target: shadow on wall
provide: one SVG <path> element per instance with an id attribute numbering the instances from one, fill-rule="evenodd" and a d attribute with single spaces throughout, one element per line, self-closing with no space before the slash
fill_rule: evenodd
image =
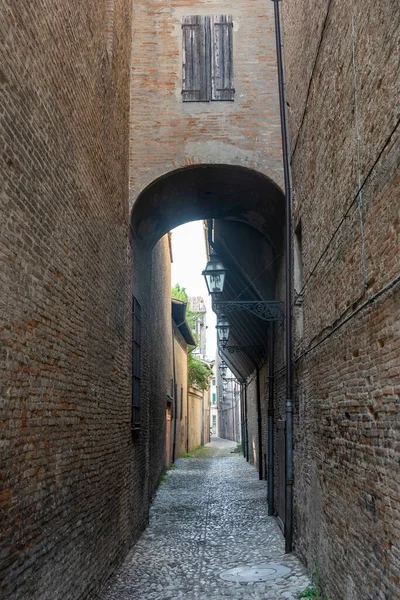
<path id="1" fill-rule="evenodd" d="M 265 235 L 275 249 L 281 248 L 284 219 L 284 197 L 279 187 L 271 180 L 260 173 L 250 169 L 225 165 L 199 165 L 174 171 L 156 180 L 143 191 L 133 205 L 131 219 L 133 233 L 146 247 L 152 247 L 165 233 L 186 222 L 211 218 L 234 220 L 248 224 Z"/>

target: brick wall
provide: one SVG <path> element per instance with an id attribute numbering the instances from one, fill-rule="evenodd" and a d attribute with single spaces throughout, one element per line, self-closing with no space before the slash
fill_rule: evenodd
<path id="1" fill-rule="evenodd" d="M 196 448 L 202 444 L 203 424 L 203 392 L 193 387 L 189 387 L 188 392 L 188 450 L 190 451 Z"/>
<path id="2" fill-rule="evenodd" d="M 399 267 L 399 180 L 398 176 L 399 156 L 398 103 L 400 88 L 397 47 L 400 16 L 398 3 L 388 1 L 340 3 L 336 0 L 302 3 L 292 0 L 283 4 L 283 16 L 294 195 L 294 228 L 301 219 L 303 271 L 303 334 L 296 333 L 295 346 L 296 361 L 295 506 L 295 549 L 312 569 L 318 559 L 326 597 L 353 600 L 399 598 L 400 557 L 398 552 L 400 483 L 398 464 L 400 356 L 398 275 Z"/>
<path id="3" fill-rule="evenodd" d="M 144 301 L 148 318 L 148 325 L 149 336 L 144 340 L 147 347 L 149 362 L 148 382 L 149 388 L 148 404 L 149 418 L 149 475 L 150 495 L 157 486 L 164 468 L 165 460 L 165 426 L 167 397 L 171 392 L 171 380 L 173 376 L 172 353 L 171 289 L 171 259 L 168 236 L 164 236 L 155 247 L 151 254 L 151 279 L 150 288 L 140 288 L 144 293 Z"/>
<path id="4" fill-rule="evenodd" d="M 2 45 L 1 177 L 2 181 L 0 251 L 2 290 L 0 305 L 1 489 L 2 555 L 0 586 L 2 598 L 46 600 L 88 598 L 119 562 L 142 518 L 131 494 L 135 474 L 131 465 L 134 457 L 130 428 L 130 283 L 127 258 L 128 232 L 128 145 L 130 2 L 115 0 L 113 10 L 114 29 L 111 37 L 108 2 L 72 2 L 3 3 L 1 25 Z"/>
<path id="5" fill-rule="evenodd" d="M 157 178 L 173 170 L 195 164 L 224 164 L 248 167 L 260 171 L 282 186 L 281 150 L 273 17 L 273 7 L 270 0 L 255 2 L 250 0 L 229 2 L 216 0 L 211 4 L 205 0 L 198 1 L 186 0 L 178 4 L 163 0 L 138 0 L 134 5 L 134 30 L 132 56 L 131 107 L 130 199 L 132 204 L 142 190 Z M 232 14 L 234 24 L 233 42 L 234 54 L 235 102 L 182 102 L 181 87 L 182 56 L 181 23 L 184 15 Z"/>
<path id="6" fill-rule="evenodd" d="M 187 345 L 178 329 L 174 327 L 175 335 L 175 356 L 176 370 L 177 392 L 177 426 L 176 449 L 176 458 L 180 458 L 181 454 L 188 451 L 188 445 L 187 441 L 188 435 L 188 370 Z"/>

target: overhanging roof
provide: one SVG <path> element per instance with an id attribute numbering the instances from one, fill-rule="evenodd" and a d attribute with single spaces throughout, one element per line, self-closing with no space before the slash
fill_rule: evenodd
<path id="1" fill-rule="evenodd" d="M 196 341 L 186 320 L 186 303 L 180 300 L 175 299 L 171 299 L 172 313 L 172 317 L 175 324 L 179 330 L 187 344 L 193 346 L 197 346 Z"/>

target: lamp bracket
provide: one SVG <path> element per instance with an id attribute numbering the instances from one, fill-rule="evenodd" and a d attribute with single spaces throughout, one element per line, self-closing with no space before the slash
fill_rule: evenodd
<path id="1" fill-rule="evenodd" d="M 260 358 L 264 357 L 266 354 L 266 348 L 260 345 L 227 345 L 225 346 L 221 346 L 222 349 L 227 351 L 231 354 L 238 352 L 244 352 L 250 355 Z"/>
<path id="2" fill-rule="evenodd" d="M 223 313 L 227 315 L 230 313 L 239 312 L 245 310 L 266 321 L 283 321 L 284 315 L 284 303 L 281 301 L 223 301 L 215 300 L 213 303 L 213 310 L 218 313 Z"/>

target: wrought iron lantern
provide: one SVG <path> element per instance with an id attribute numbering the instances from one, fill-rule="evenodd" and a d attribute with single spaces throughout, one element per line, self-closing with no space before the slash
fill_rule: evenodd
<path id="1" fill-rule="evenodd" d="M 225 378 L 227 373 L 227 366 L 225 362 L 225 361 L 222 360 L 220 363 L 219 367 L 221 376 L 223 378 Z"/>
<path id="2" fill-rule="evenodd" d="M 210 259 L 206 266 L 205 270 L 202 273 L 205 278 L 209 294 L 213 295 L 216 294 L 221 294 L 223 290 L 225 279 L 226 274 L 226 270 L 217 255 L 213 250 L 210 255 Z"/>
<path id="3" fill-rule="evenodd" d="M 230 328 L 229 323 L 225 315 L 221 315 L 218 319 L 216 327 L 217 330 L 218 340 L 222 346 L 226 346 L 229 336 L 229 332 Z"/>

